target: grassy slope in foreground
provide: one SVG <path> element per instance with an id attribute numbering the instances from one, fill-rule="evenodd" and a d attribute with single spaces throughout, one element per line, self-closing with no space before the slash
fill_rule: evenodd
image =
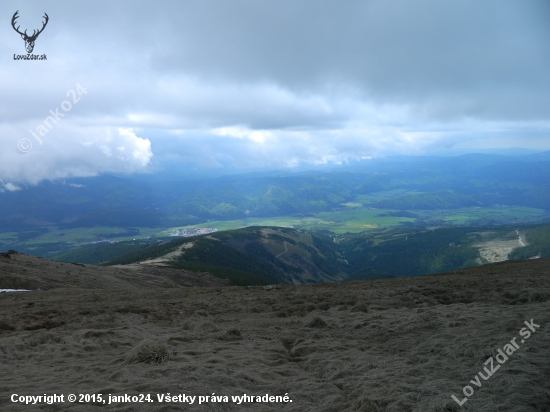
<path id="1" fill-rule="evenodd" d="M 341 284 L 284 285 L 270 292 L 257 287 L 249 288 L 172 288 L 136 284 L 136 277 L 115 286 L 105 281 L 102 288 L 67 287 L 0 297 L 2 347 L 0 385 L 9 394 L 82 393 L 84 388 L 95 394 L 173 393 L 183 386 L 189 395 L 289 394 L 292 404 L 217 404 L 221 409 L 239 411 L 461 411 L 451 395 L 463 399 L 462 389 L 466 384 L 476 388 L 463 409 L 477 412 L 508 411 L 535 412 L 548 411 L 548 360 L 550 356 L 550 301 L 550 261 L 542 259 L 531 261 L 507 262 L 439 275 Z M 488 381 L 481 380 L 481 389 L 468 382 L 483 370 L 485 362 L 514 337 L 519 347 Z M 28 412 L 35 408 L 11 402 L 9 396 L 1 396 L 0 410 Z M 519 332 L 531 318 L 540 327 L 523 344 Z M 141 410 L 158 412 L 182 408 L 156 402 Z M 105 410 L 130 409 L 129 404 L 109 405 Z M 58 282 L 67 282 L 66 270 L 59 270 Z M 90 410 L 88 404 L 71 410 Z M 20 268 L 28 268 L 24 259 Z"/>

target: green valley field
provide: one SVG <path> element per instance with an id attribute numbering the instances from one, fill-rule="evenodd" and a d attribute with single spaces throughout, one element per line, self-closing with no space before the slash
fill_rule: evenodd
<path id="1" fill-rule="evenodd" d="M 211 221 L 197 225 L 189 225 L 172 228 L 156 233 L 156 236 L 168 236 L 171 232 L 180 229 L 203 227 L 211 227 L 220 230 L 229 230 L 252 226 L 264 226 L 293 227 L 314 230 L 327 230 L 337 234 L 348 233 L 356 233 L 371 229 L 396 226 L 404 224 L 451 225 L 477 225 L 523 223 L 531 223 L 550 216 L 544 209 L 524 207 L 493 207 L 487 208 L 473 207 L 450 210 L 417 210 L 410 212 L 389 209 L 359 208 L 354 203 L 352 207 L 332 212 L 321 212 L 304 216 L 286 216 L 267 218 L 252 218 L 223 221 Z"/>

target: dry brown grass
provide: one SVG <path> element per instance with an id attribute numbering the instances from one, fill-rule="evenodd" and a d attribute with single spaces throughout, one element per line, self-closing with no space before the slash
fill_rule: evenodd
<path id="1" fill-rule="evenodd" d="M 171 358 L 171 354 L 167 348 L 163 343 L 148 341 L 147 340 L 140 343 L 127 354 L 123 359 L 123 363 L 127 365 L 139 363 L 162 363 Z"/>
<path id="2" fill-rule="evenodd" d="M 225 287 L 220 294 L 217 287 L 122 287 L 116 290 L 82 288 L 69 282 L 68 287 L 25 293 L 0 295 L 0 362 L 3 372 L 0 376 L 0 411 L 88 411 L 92 410 L 139 411 L 195 410 L 200 411 L 382 411 L 441 412 L 445 411 L 510 412 L 550 411 L 550 264 L 546 259 L 521 262 L 506 262 L 454 273 L 423 277 L 309 286 L 279 285 L 277 290 L 266 291 L 262 288 Z M 164 404 L 120 404 L 100 407 L 83 404 L 28 406 L 9 403 L 9 394 L 77 393 L 130 394 L 171 392 L 195 395 L 290 394 L 292 404 L 208 404 L 188 406 Z M 484 361 L 515 336 L 531 317 L 542 327 L 486 382 L 461 408 L 451 399 L 451 393 L 462 399 L 462 389 L 484 366 Z M 153 281 L 136 277 L 137 285 Z M 49 274 L 53 281 L 62 281 Z"/>

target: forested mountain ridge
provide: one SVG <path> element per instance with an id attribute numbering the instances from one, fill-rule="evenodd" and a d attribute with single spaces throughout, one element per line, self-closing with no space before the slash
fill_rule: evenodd
<path id="1" fill-rule="evenodd" d="M 173 180 L 165 175 L 140 180 L 123 177 L 104 176 L 47 182 L 13 191 L 4 190 L 0 195 L 0 230 L 40 227 L 50 225 L 69 227 L 117 226 L 122 227 L 166 227 L 199 223 L 207 220 L 299 214 L 336 210 L 344 203 L 359 200 L 365 206 L 404 209 L 462 207 L 468 205 L 488 206 L 494 204 L 518 205 L 550 209 L 550 152 L 535 155 L 512 157 L 489 155 L 467 155 L 448 158 L 428 157 L 374 160 L 351 166 L 297 173 L 285 172 L 233 175 L 214 178 L 192 178 Z M 366 194 L 401 189 L 394 199 L 362 199 Z"/>
<path id="2" fill-rule="evenodd" d="M 515 230 L 513 226 L 461 227 L 446 227 L 431 229 L 409 228 L 375 230 L 337 235 L 327 231 L 313 231 L 274 227 L 251 227 L 199 236 L 163 240 L 155 239 L 119 242 L 82 248 L 52 257 L 61 261 L 110 265 L 122 265 L 153 262 L 166 266 L 209 273 L 231 281 L 237 285 L 279 283 L 317 283 L 321 282 L 423 275 L 455 270 L 505 260 L 509 258 L 550 257 L 550 225 L 530 225 Z M 170 259 L 161 259 L 169 255 Z"/>

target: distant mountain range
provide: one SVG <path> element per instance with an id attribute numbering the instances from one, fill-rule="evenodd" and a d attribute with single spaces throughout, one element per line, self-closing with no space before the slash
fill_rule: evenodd
<path id="1" fill-rule="evenodd" d="M 372 193 L 399 189 L 418 193 L 396 194 L 394 198 L 367 202 L 367 206 L 401 209 L 421 209 L 455 208 L 473 205 L 487 206 L 494 204 L 516 205 L 550 209 L 550 152 L 519 156 L 508 156 L 473 154 L 454 157 L 405 157 L 370 160 L 357 164 L 329 169 L 295 173 L 289 171 L 234 175 L 212 178 L 190 176 L 171 179 L 167 174 L 149 175 L 146 179 L 108 176 L 49 181 L 15 191 L 4 190 L 0 195 L 0 230 L 4 231 L 36 228 L 51 225 L 62 227 L 92 227 L 97 226 L 138 227 L 168 227 L 200 223 L 211 219 L 222 220 L 240 218 L 302 214 L 338 210 L 343 204 Z"/>

